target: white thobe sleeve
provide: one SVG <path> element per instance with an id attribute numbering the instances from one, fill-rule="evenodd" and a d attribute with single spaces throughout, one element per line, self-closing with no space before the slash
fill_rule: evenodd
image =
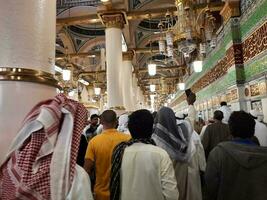
<path id="1" fill-rule="evenodd" d="M 74 179 L 72 185 L 72 186 L 66 199 L 67 200 L 93 200 L 93 196 L 91 190 L 91 186 L 90 179 L 88 175 L 83 168 L 78 165 L 76 165 L 76 169 Z"/>
<path id="2" fill-rule="evenodd" d="M 178 200 L 179 196 L 179 194 L 177 186 L 177 182 L 175 176 L 174 167 L 173 169 L 173 164 L 167 153 L 166 152 L 166 156 L 163 157 L 161 164 L 161 182 L 163 195 L 165 200 Z"/>
<path id="3" fill-rule="evenodd" d="M 194 128 L 194 126 L 196 119 L 196 111 L 193 105 L 190 105 L 188 108 L 188 117 L 187 117 L 190 121 L 193 128 Z"/>

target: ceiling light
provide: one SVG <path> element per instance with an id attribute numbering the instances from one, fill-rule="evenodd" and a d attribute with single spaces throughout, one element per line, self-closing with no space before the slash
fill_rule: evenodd
<path id="1" fill-rule="evenodd" d="M 87 86 L 89 85 L 89 82 L 88 82 L 83 79 L 79 79 L 78 81 L 83 84 Z"/>
<path id="2" fill-rule="evenodd" d="M 179 90 L 185 90 L 185 83 L 178 83 Z"/>
<path id="3" fill-rule="evenodd" d="M 101 2 L 108 2 L 110 0 L 101 0 Z"/>
<path id="4" fill-rule="evenodd" d="M 156 74 L 156 64 L 151 63 L 149 64 L 148 65 L 148 72 L 150 76 L 155 76 Z"/>
<path id="5" fill-rule="evenodd" d="M 155 92 L 156 88 L 156 85 L 152 84 L 151 86 L 150 84 L 150 90 L 151 92 Z"/>
<path id="6" fill-rule="evenodd" d="M 94 90 L 95 95 L 100 95 L 101 93 L 101 88 L 97 87 L 95 87 Z"/>
<path id="7" fill-rule="evenodd" d="M 69 81 L 71 77 L 71 70 L 67 69 L 63 69 L 62 72 L 64 82 L 65 81 Z"/>
<path id="8" fill-rule="evenodd" d="M 64 73 L 63 72 L 62 68 L 59 67 L 55 65 L 55 71 L 60 73 Z"/>
<path id="9" fill-rule="evenodd" d="M 201 72 L 203 67 L 203 61 L 194 61 L 193 64 L 194 71 L 197 73 Z"/>

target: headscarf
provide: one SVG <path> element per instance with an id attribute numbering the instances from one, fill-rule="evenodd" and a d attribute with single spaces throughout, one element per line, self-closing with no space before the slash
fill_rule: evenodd
<path id="1" fill-rule="evenodd" d="M 125 133 L 129 133 L 128 124 L 129 118 L 127 114 L 123 114 L 119 117 L 118 124 L 118 131 Z"/>
<path id="2" fill-rule="evenodd" d="M 75 174 L 76 160 L 82 131 L 85 126 L 87 117 L 87 110 L 83 105 L 73 100 L 67 99 L 64 95 L 60 94 L 53 99 L 41 102 L 34 107 L 27 116 L 21 129 L 17 135 L 11 146 L 10 152 L 5 161 L 0 168 L 0 199 L 26 199 L 43 200 L 47 199 L 60 200 L 66 199 L 67 194 L 70 190 Z"/>
<path id="3" fill-rule="evenodd" d="M 154 131 L 152 137 L 156 143 L 157 145 L 166 150 L 170 157 L 172 159 L 177 161 L 186 162 L 189 160 L 190 156 L 190 141 L 192 133 L 192 129 L 189 122 L 186 120 L 184 120 L 177 124 L 176 118 L 174 113 L 173 110 L 167 107 L 162 107 L 158 112 L 156 118 L 155 117 Z"/>
<path id="4" fill-rule="evenodd" d="M 121 190 L 120 183 L 120 175 L 122 160 L 125 148 L 132 145 L 132 144 L 140 142 L 146 144 L 150 144 L 155 145 L 155 142 L 150 138 L 143 138 L 141 139 L 131 139 L 131 140 L 127 142 L 123 142 L 116 146 L 116 147 L 113 152 L 112 159 L 111 175 L 110 186 L 110 200 L 120 200 L 120 188 Z"/>

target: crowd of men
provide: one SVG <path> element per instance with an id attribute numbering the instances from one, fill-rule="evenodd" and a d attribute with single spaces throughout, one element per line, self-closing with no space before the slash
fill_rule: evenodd
<path id="1" fill-rule="evenodd" d="M 216 110 L 210 123 L 202 127 L 202 130 L 197 132 L 194 117 L 195 113 L 193 105 L 195 97 L 189 93 L 188 98 L 191 116 L 177 117 L 172 109 L 167 107 L 161 107 L 156 114 L 144 109 L 130 113 L 126 113 L 118 117 L 115 111 L 107 110 L 99 115 L 91 115 L 89 124 L 85 128 L 84 111 L 77 104 L 61 96 L 31 111 L 25 120 L 25 124 L 15 141 L 7 158 L 0 168 L 0 199 L 38 199 L 125 200 L 255 200 L 267 200 L 265 189 L 267 185 L 267 127 L 257 119 L 258 112 L 231 111 L 224 101 L 220 109 Z M 57 124 L 46 125 L 58 115 Z M 53 108 L 52 117 L 47 112 Z"/>

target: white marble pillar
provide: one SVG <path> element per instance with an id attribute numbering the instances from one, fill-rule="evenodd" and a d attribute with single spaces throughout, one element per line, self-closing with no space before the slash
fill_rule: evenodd
<path id="1" fill-rule="evenodd" d="M 137 97 L 138 109 L 142 109 L 142 103 L 143 105 L 142 98 L 142 94 L 143 96 L 141 88 L 138 86 L 137 89 Z"/>
<path id="2" fill-rule="evenodd" d="M 138 90 L 137 79 L 135 75 L 133 76 L 132 85 L 133 83 L 132 96 L 133 106 L 134 110 L 137 110 L 138 108 L 138 92 L 137 92 Z"/>
<path id="3" fill-rule="evenodd" d="M 123 57 L 122 72 L 121 70 L 122 76 L 122 87 L 123 98 L 124 104 L 126 111 L 133 111 L 134 109 L 133 103 L 134 104 L 132 96 L 133 91 L 133 82 L 132 65 L 133 53 L 131 52 L 125 52 L 127 53 L 123 53 Z"/>
<path id="4" fill-rule="evenodd" d="M 1 0 L 0 5 L 0 36 L 1 40 L 0 51 L 0 68 L 1 70 L 15 68 L 24 68 L 47 72 L 54 75 L 55 49 L 56 17 L 56 0 L 51 0 L 47 1 L 41 0 L 29 0 L 25 1 L 9 0 L 7 1 Z M 0 81 L 0 163 L 3 161 L 11 142 L 17 133 L 25 116 L 35 104 L 42 100 L 53 97 L 56 93 L 56 88 L 48 85 L 29 82 L 15 81 L 8 81 L 9 77 L 4 81 Z M 21 76 L 21 80 L 25 78 Z"/>
<path id="5" fill-rule="evenodd" d="M 125 109 L 123 103 L 121 74 L 122 66 L 122 29 L 124 25 L 122 17 L 120 14 L 116 15 L 105 14 L 101 17 L 106 26 L 105 32 L 106 52 L 107 74 L 107 100 L 108 108 L 113 109 L 117 111 Z"/>

